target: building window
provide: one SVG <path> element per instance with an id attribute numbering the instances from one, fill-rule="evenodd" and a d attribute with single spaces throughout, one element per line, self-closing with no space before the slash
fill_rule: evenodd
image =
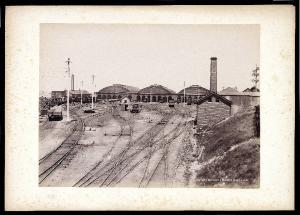
<path id="1" fill-rule="evenodd" d="M 208 98 L 208 102 L 212 102 L 212 98 L 210 98 L 212 97 Z"/>
<path id="2" fill-rule="evenodd" d="M 220 99 L 216 98 L 216 102 L 219 102 L 219 100 Z"/>

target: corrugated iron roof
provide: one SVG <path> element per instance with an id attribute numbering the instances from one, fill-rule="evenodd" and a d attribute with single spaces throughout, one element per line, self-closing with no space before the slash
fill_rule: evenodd
<path id="1" fill-rule="evenodd" d="M 224 89 L 217 94 L 222 95 L 241 95 L 243 94 L 236 89 L 231 87 L 228 87 Z"/>
<path id="2" fill-rule="evenodd" d="M 131 86 L 119 84 L 113 84 L 113 85 L 105 87 L 98 91 L 99 94 L 111 94 L 109 93 L 113 94 L 126 93 L 136 93 L 140 90 L 138 88 Z"/>
<path id="3" fill-rule="evenodd" d="M 176 94 L 176 92 L 164 86 L 155 84 L 153 85 L 151 85 L 142 89 L 137 93 L 139 94 Z"/>
<path id="4" fill-rule="evenodd" d="M 185 88 L 185 94 L 188 95 L 205 95 L 210 92 L 209 91 L 209 90 L 200 86 L 201 85 L 192 85 L 189 87 Z M 182 90 L 177 93 L 179 94 L 184 94 L 184 89 L 182 89 Z"/>

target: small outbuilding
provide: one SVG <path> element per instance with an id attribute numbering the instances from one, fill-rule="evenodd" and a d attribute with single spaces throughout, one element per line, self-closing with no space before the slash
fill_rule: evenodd
<path id="1" fill-rule="evenodd" d="M 129 104 L 130 102 L 130 98 L 127 96 L 123 96 L 120 100 L 121 104 Z"/>
<path id="2" fill-rule="evenodd" d="M 123 110 L 127 111 L 130 103 L 131 103 L 131 101 L 129 97 L 128 96 L 124 96 L 120 99 L 120 103 L 121 105 Z"/>

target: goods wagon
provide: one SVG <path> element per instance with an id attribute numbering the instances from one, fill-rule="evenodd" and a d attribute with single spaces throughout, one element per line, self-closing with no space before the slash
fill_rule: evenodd
<path id="1" fill-rule="evenodd" d="M 54 120 L 58 120 L 59 121 L 63 119 L 62 109 L 61 106 L 55 106 L 51 108 L 48 112 L 48 120 L 50 121 Z"/>
<path id="2" fill-rule="evenodd" d="M 169 100 L 169 107 L 174 107 L 175 103 L 175 100 Z"/>
<path id="3" fill-rule="evenodd" d="M 141 105 L 140 105 L 136 103 L 132 105 L 131 108 L 130 112 L 133 113 L 139 113 L 141 110 Z"/>

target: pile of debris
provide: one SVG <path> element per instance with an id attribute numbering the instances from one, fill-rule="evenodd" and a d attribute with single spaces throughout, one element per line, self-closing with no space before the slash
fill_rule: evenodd
<path id="1" fill-rule="evenodd" d="M 42 110 L 46 110 L 50 109 L 51 100 L 49 98 L 45 97 L 41 96 L 43 97 L 39 97 L 39 107 L 40 113 Z"/>

